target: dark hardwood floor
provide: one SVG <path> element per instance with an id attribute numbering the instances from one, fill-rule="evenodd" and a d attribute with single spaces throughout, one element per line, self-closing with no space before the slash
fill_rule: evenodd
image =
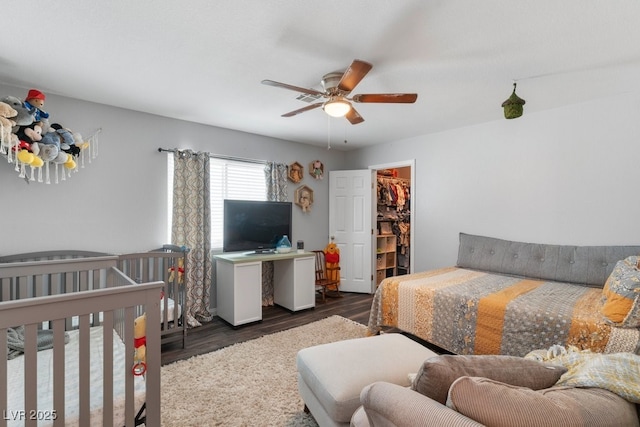
<path id="1" fill-rule="evenodd" d="M 278 306 L 263 307 L 263 321 L 234 327 L 216 316 L 213 320 L 199 327 L 189 329 L 187 333 L 186 348 L 182 349 L 179 343 L 167 343 L 162 346 L 162 361 L 163 365 L 213 351 L 234 344 L 316 321 L 332 315 L 339 315 L 366 325 L 368 321 L 373 295 L 341 292 L 342 297 L 336 298 L 327 298 L 324 304 L 319 296 L 316 302 L 316 308 L 293 312 Z"/>

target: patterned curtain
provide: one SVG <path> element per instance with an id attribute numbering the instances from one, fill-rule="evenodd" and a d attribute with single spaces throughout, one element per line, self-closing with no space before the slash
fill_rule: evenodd
<path id="1" fill-rule="evenodd" d="M 272 201 L 287 201 L 288 197 L 287 190 L 287 165 L 283 164 L 279 164 L 272 162 L 265 165 L 265 176 L 267 191 L 267 200 Z M 273 261 L 262 262 L 262 306 L 269 306 L 274 304 L 273 295 L 274 295 L 273 280 Z"/>
<path id="2" fill-rule="evenodd" d="M 267 163 L 265 167 L 265 175 L 267 190 L 267 200 L 272 201 L 288 201 L 287 188 L 287 164 Z"/>
<path id="3" fill-rule="evenodd" d="M 173 213 L 172 236 L 172 243 L 176 245 L 190 248 L 187 258 L 185 273 L 186 303 L 185 316 L 188 327 L 200 326 L 202 322 L 210 321 L 213 317 L 209 310 L 212 272 L 212 264 L 210 256 L 211 237 L 210 204 L 210 172 L 209 165 L 210 157 L 209 153 L 200 152 L 196 153 L 190 150 L 181 151 L 175 150 L 174 156 Z"/>

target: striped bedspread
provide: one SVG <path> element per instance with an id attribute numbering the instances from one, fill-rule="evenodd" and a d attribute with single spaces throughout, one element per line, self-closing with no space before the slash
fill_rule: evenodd
<path id="1" fill-rule="evenodd" d="M 566 283 L 527 279 L 453 267 L 388 278 L 381 283 L 374 296 L 368 328 L 369 334 L 376 334 L 385 326 L 398 328 L 456 354 L 500 354 L 523 356 L 533 350 L 547 348 L 555 344 L 608 353 L 624 351 L 640 353 L 640 330 L 612 327 L 603 322 L 599 312 L 601 289 Z"/>

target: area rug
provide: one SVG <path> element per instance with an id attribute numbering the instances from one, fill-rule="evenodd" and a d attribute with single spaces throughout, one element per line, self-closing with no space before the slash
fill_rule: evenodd
<path id="1" fill-rule="evenodd" d="M 313 417 L 303 411 L 304 405 L 297 388 L 296 354 L 300 349 L 320 344 L 366 336 L 366 326 L 340 316 L 332 316 L 312 323 L 227 347 L 213 352 L 163 366 L 161 370 L 161 398 L 162 426 L 222 426 L 226 427 L 265 426 L 301 426 L 318 427 Z"/>

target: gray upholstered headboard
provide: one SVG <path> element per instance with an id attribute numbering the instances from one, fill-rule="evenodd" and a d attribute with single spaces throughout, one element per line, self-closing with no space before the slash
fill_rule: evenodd
<path id="1" fill-rule="evenodd" d="M 640 246 L 575 246 L 525 243 L 460 233 L 460 239 L 457 266 L 460 267 L 547 280 L 573 283 L 586 285 L 594 287 L 603 287 L 617 261 L 633 255 L 640 255 Z"/>

